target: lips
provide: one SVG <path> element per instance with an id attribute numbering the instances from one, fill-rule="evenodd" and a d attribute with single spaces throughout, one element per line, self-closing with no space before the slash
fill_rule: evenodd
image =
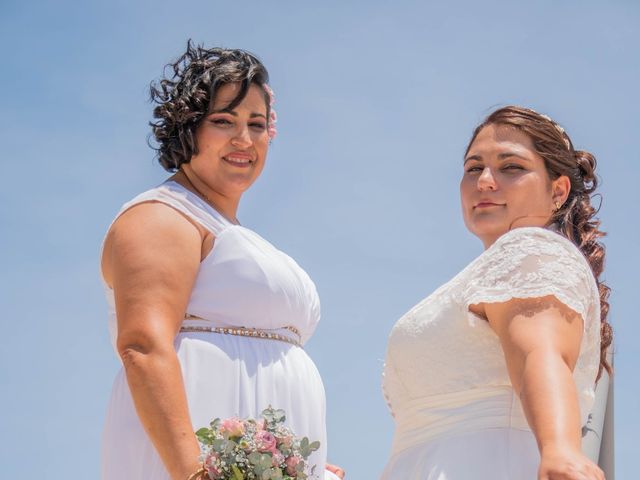
<path id="1" fill-rule="evenodd" d="M 489 201 L 481 201 L 474 205 L 474 209 L 484 208 L 499 207 L 506 205 Z"/>
<path id="2" fill-rule="evenodd" d="M 225 161 L 235 166 L 244 167 L 248 166 L 254 162 L 253 158 L 250 155 L 242 153 L 232 153 L 221 158 Z"/>

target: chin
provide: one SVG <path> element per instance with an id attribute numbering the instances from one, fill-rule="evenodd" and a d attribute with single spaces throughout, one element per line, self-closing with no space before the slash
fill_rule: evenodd
<path id="1" fill-rule="evenodd" d="M 475 219 L 470 222 L 466 222 L 467 227 L 470 232 L 484 242 L 486 239 L 491 238 L 496 239 L 498 238 L 509 230 L 509 226 L 503 222 L 499 222 L 494 219 L 493 220 L 486 218 L 484 219 Z"/>
<path id="2" fill-rule="evenodd" d="M 231 175 L 227 180 L 227 184 L 232 189 L 240 191 L 244 191 L 251 187 L 252 184 L 257 180 L 257 176 L 251 175 L 252 176 L 244 175 Z"/>

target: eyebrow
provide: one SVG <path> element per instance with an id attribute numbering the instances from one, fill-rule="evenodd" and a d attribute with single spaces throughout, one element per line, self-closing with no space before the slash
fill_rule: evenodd
<path id="1" fill-rule="evenodd" d="M 511 157 L 516 157 L 520 159 L 525 161 L 530 162 L 531 160 L 515 152 L 506 152 L 498 155 L 499 160 L 504 160 Z M 478 154 L 469 156 L 465 159 L 463 165 L 470 161 L 482 161 L 482 156 Z"/>
<path id="2" fill-rule="evenodd" d="M 229 114 L 235 117 L 239 116 L 238 115 L 235 111 L 226 109 L 218 109 L 220 110 L 215 110 L 211 111 L 208 115 L 223 113 Z M 250 114 L 250 118 L 253 118 L 260 117 L 266 120 L 266 115 L 259 113 L 254 112 Z"/>

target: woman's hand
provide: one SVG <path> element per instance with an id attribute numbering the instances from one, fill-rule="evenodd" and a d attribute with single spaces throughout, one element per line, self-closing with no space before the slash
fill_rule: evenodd
<path id="1" fill-rule="evenodd" d="M 604 480 L 605 476 L 601 469 L 579 451 L 571 449 L 548 448 L 543 450 L 541 458 L 541 462 L 538 475 L 538 480 Z"/>
<path id="2" fill-rule="evenodd" d="M 345 475 L 345 474 L 344 470 L 337 466 L 330 464 L 326 464 L 326 470 L 327 470 L 338 476 L 340 479 L 344 479 Z"/>

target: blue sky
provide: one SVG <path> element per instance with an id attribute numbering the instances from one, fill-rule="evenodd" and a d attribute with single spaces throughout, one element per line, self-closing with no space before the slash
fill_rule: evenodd
<path id="1" fill-rule="evenodd" d="M 601 213 L 608 251 L 606 278 L 613 290 L 611 317 L 616 333 L 616 437 L 618 477 L 633 477 L 640 421 L 640 386 L 638 381 L 640 325 L 636 312 L 639 226 L 634 205 L 640 172 L 637 144 L 640 73 L 640 6 L 634 1 L 416 1 L 253 1 L 239 2 L 197 1 L 23 2 L 4 0 L 0 5 L 0 50 L 2 54 L 0 140 L 6 178 L 0 191 L 0 297 L 4 315 L 0 376 L 0 463 L 7 478 L 38 467 L 50 480 L 98 476 L 99 438 L 109 391 L 119 364 L 108 342 L 106 307 L 98 275 L 98 255 L 103 234 L 120 204 L 166 178 L 146 144 L 151 107 L 147 100 L 148 83 L 161 74 L 163 65 L 181 53 L 188 37 L 208 45 L 245 48 L 258 54 L 270 69 L 279 117 L 279 135 L 271 149 L 265 173 L 243 200 L 238 218 L 297 259 L 317 283 L 323 306 L 322 323 L 307 349 L 323 374 L 327 395 L 330 460 L 345 467 L 351 479 L 376 479 L 387 457 L 393 427 L 379 388 L 386 337 L 399 316 L 481 253 L 481 245 L 462 225 L 457 191 L 464 148 L 474 125 L 494 107 L 515 102 L 547 113 L 564 126 L 577 146 L 598 156 L 603 198 Z"/>

